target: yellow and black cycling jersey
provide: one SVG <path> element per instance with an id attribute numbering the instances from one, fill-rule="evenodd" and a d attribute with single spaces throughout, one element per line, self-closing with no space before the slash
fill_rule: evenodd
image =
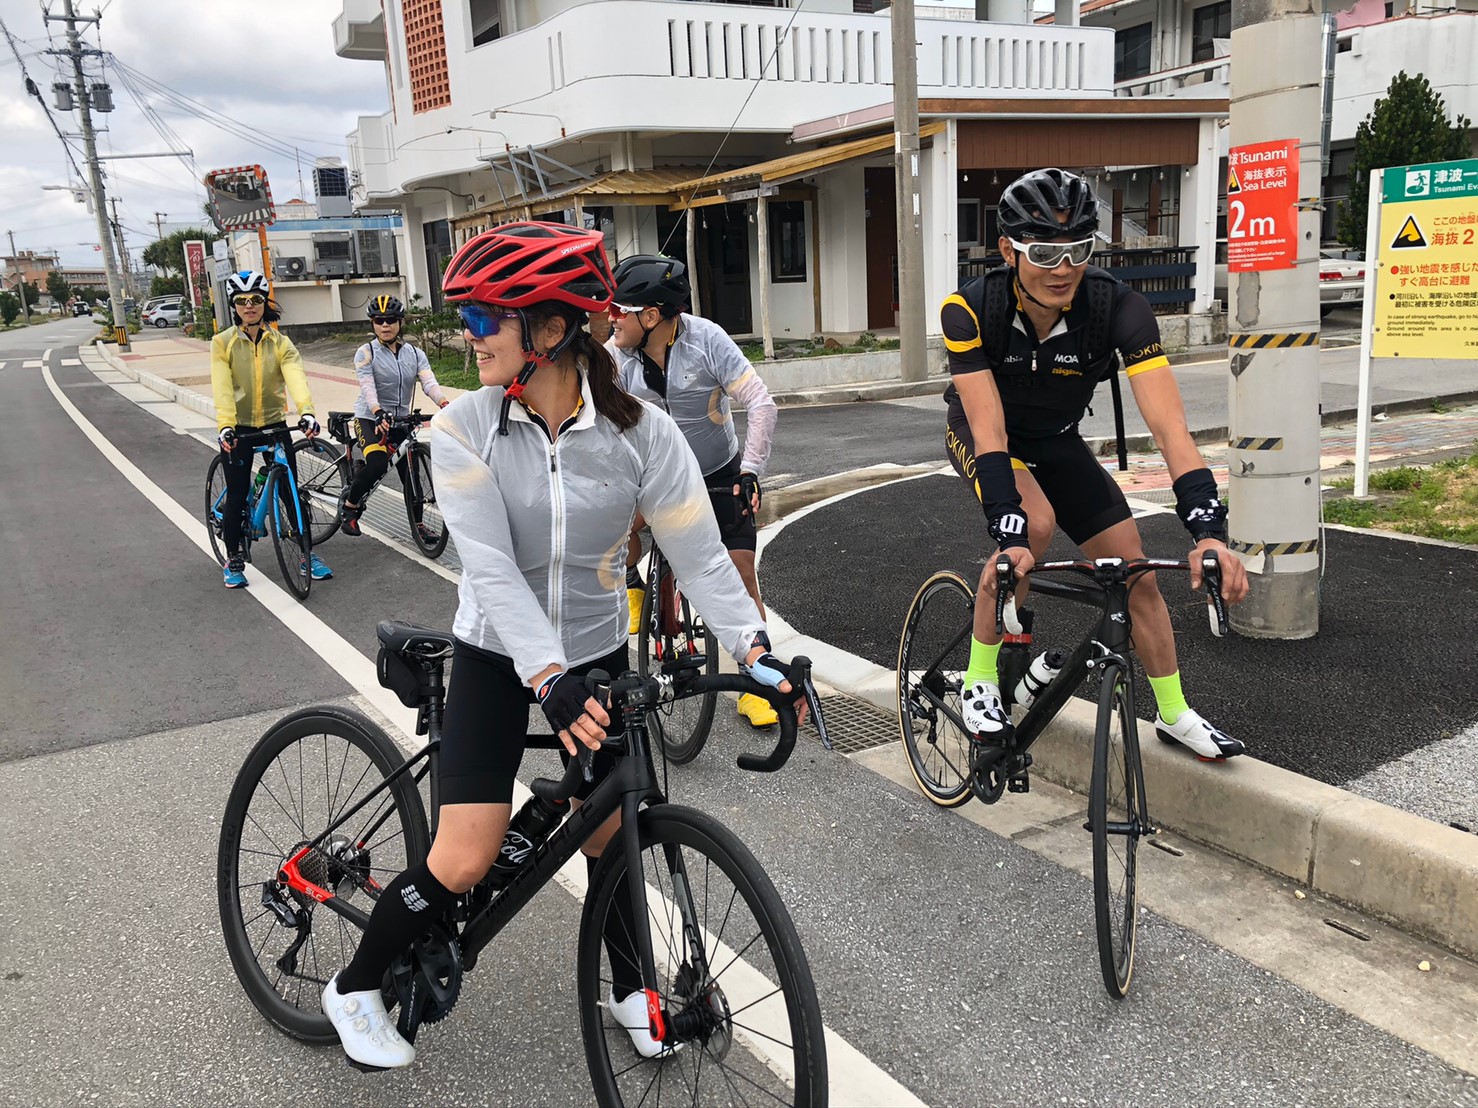
<path id="1" fill-rule="evenodd" d="M 951 375 L 992 370 L 1004 410 L 1006 429 L 1011 437 L 1038 438 L 1055 435 L 1076 425 L 1083 418 L 1097 385 L 1116 370 L 1121 355 L 1127 376 L 1167 366 L 1156 318 L 1145 296 L 1114 280 L 1108 347 L 1095 359 L 1088 347 L 1088 277 L 1084 280 L 1074 300 L 1048 336 L 1040 340 L 1021 306 L 1019 292 L 1014 298 L 1013 318 L 1002 365 L 989 366 L 982 337 L 980 276 L 946 298 L 941 309 L 942 330 Z M 945 399 L 953 405 L 959 402 L 953 383 L 946 390 Z"/>
<path id="2" fill-rule="evenodd" d="M 215 404 L 218 430 L 230 426 L 261 427 L 286 420 L 286 397 L 290 395 L 299 415 L 314 412 L 302 358 L 285 334 L 263 327 L 256 343 L 237 325 L 216 333 L 211 342 L 212 390 Z"/>

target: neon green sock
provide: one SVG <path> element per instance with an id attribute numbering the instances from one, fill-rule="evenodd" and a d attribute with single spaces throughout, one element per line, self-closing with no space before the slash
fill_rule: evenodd
<path id="1" fill-rule="evenodd" d="M 1166 724 L 1174 724 L 1183 713 L 1190 709 L 1181 685 L 1180 673 L 1177 671 L 1164 677 L 1148 677 L 1156 701 L 1160 717 Z"/>
<path id="2" fill-rule="evenodd" d="M 999 685 L 998 658 L 1002 643 L 984 644 L 972 636 L 969 663 L 964 679 L 964 684 L 966 689 L 981 681 L 995 685 Z"/>

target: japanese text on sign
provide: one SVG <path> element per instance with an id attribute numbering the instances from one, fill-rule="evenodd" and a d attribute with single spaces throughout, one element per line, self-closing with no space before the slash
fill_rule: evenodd
<path id="1" fill-rule="evenodd" d="M 1228 199 L 1227 230 L 1229 272 L 1245 272 L 1292 268 L 1296 261 L 1297 241 L 1298 141 L 1292 139 L 1234 147 L 1229 152 L 1227 194 Z"/>

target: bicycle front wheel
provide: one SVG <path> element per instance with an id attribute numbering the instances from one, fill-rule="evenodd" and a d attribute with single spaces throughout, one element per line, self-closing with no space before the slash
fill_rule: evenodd
<path id="1" fill-rule="evenodd" d="M 301 439 L 293 444 L 300 490 L 308 516 L 312 546 L 322 545 L 338 531 L 342 521 L 342 497 L 351 482 L 348 462 L 343 452 L 319 439 Z"/>
<path id="2" fill-rule="evenodd" d="M 897 697 L 900 734 L 914 778 L 926 796 L 940 807 L 954 808 L 971 799 L 971 739 L 961 725 L 961 690 L 969 658 L 975 594 L 960 575 L 946 571 L 931 576 L 917 592 L 906 617 L 897 662 Z"/>
<path id="3" fill-rule="evenodd" d="M 718 643 L 715 637 L 676 585 L 674 575 L 669 570 L 662 574 L 660 582 L 649 581 L 644 598 L 637 645 L 637 669 L 642 678 L 660 672 L 663 662 L 676 658 L 701 659 L 700 674 L 709 675 L 719 673 Z M 706 743 L 715 715 L 718 693 L 710 692 L 668 703 L 660 709 L 662 743 L 667 759 L 676 764 L 684 764 L 696 758 Z"/>
<path id="4" fill-rule="evenodd" d="M 218 453 L 212 460 L 208 469 L 204 517 L 213 552 L 219 565 L 224 567 L 228 556 L 223 535 L 223 523 L 226 495 L 225 465 L 223 456 Z"/>
<path id="5" fill-rule="evenodd" d="M 1131 677 L 1123 667 L 1110 664 L 1105 670 L 1101 687 L 1089 797 L 1089 824 L 1092 835 L 1095 921 L 1102 976 L 1108 993 L 1116 999 L 1127 995 L 1133 971 L 1136 936 L 1137 904 L 1136 865 L 1138 838 L 1151 832 L 1146 809 Z"/>
<path id="6" fill-rule="evenodd" d="M 268 498 L 269 509 L 266 516 L 281 573 L 289 589 L 299 600 L 306 600 L 311 587 L 311 535 L 308 529 L 301 525 L 302 511 L 294 496 L 291 476 L 285 466 L 274 465 L 262 494 Z"/>
<path id="7" fill-rule="evenodd" d="M 586 898 L 578 945 L 579 1004 L 582 1032 L 597 1103 L 603 1106 L 679 1104 L 773 1104 L 822 1107 L 828 1103 L 827 1063 L 822 1021 L 809 966 L 789 915 L 762 867 L 731 831 L 700 811 L 664 803 L 641 813 L 638 824 L 650 930 L 664 1020 L 679 1048 L 650 1061 L 637 1054 L 629 1034 L 610 1009 L 614 985 L 609 949 L 614 945 L 623 961 L 635 945 L 625 942 L 630 911 L 616 912 L 617 897 L 628 897 L 626 860 L 620 836 L 612 839 Z"/>
<path id="8" fill-rule="evenodd" d="M 277 1028 L 302 1041 L 331 1044 L 338 1039 L 321 1007 L 322 985 L 352 958 L 360 937 L 342 917 L 277 881 L 280 865 L 377 789 L 405 759 L 398 747 L 379 727 L 355 711 L 325 706 L 297 712 L 271 727 L 248 756 L 233 785 L 223 819 L 218 851 L 218 904 L 225 942 L 235 972 L 255 1007 Z M 430 848 L 426 817 L 417 785 L 404 774 L 299 863 L 303 876 L 369 912 L 383 889 L 403 870 L 425 859 Z"/>
<path id="9" fill-rule="evenodd" d="M 417 547 L 424 556 L 434 560 L 445 550 L 448 538 L 445 522 L 437 502 L 433 483 L 430 450 L 426 444 L 417 442 L 408 458 L 407 478 L 404 482 L 404 495 L 411 536 Z"/>

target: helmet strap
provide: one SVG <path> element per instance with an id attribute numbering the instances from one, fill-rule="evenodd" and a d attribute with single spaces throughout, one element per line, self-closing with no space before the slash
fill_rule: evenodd
<path id="1" fill-rule="evenodd" d="M 1018 293 L 1038 306 L 1046 310 L 1055 310 L 1043 303 L 1031 294 L 1021 282 L 1019 278 L 1018 267 L 1012 266 L 1010 269 L 1013 285 Z"/>
<path id="2" fill-rule="evenodd" d="M 520 323 L 522 348 L 526 361 L 516 378 L 506 389 L 501 408 L 498 433 L 504 436 L 508 434 L 507 421 L 511 403 L 521 397 L 531 376 L 541 366 L 554 365 L 580 334 L 578 326 L 567 326 L 566 334 L 556 346 L 547 353 L 542 353 L 534 349 L 526 315 L 522 309 L 515 309 Z"/>

